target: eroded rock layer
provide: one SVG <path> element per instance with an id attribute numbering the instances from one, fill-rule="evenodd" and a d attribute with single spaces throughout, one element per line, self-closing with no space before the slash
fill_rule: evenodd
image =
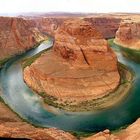
<path id="1" fill-rule="evenodd" d="M 38 29 L 33 26 L 35 26 L 33 21 L 29 20 L 26 20 L 22 18 L 17 18 L 4 17 L 0 17 L 0 60 L 7 58 L 8 58 L 13 55 L 21 53 L 31 48 L 38 43 L 46 38 Z"/>
<path id="2" fill-rule="evenodd" d="M 124 20 L 122 21 L 118 30 L 116 34 L 115 43 L 120 45 L 124 47 L 133 49 L 140 50 L 140 20 L 136 19 L 127 19 L 129 20 Z"/>
<path id="3" fill-rule="evenodd" d="M 25 68 L 24 71 L 24 78 L 27 84 L 32 88 L 40 93 L 45 92 L 47 95 L 55 97 L 59 103 L 76 104 L 80 102 L 95 99 L 100 98 L 108 94 L 112 91 L 118 86 L 120 78 L 118 71 L 117 64 L 117 59 L 114 53 L 109 47 L 107 42 L 96 28 L 95 28 L 88 22 L 81 19 L 76 19 L 72 20 L 68 20 L 63 23 L 57 30 L 55 34 L 55 42 L 53 50 L 49 51 L 36 60 L 32 65 Z"/>
<path id="4" fill-rule="evenodd" d="M 85 18 L 84 20 L 89 21 L 92 25 L 92 26 L 96 27 L 97 30 L 102 33 L 103 37 L 107 39 L 110 38 L 114 38 L 117 30 L 118 30 L 121 20 L 121 19 L 120 17 L 116 18 L 110 17 L 104 16 L 106 17 L 98 17 L 92 18 L 94 17 L 89 18 Z"/>
<path id="5" fill-rule="evenodd" d="M 18 54 L 23 52 L 31 48 L 39 42 L 45 39 L 45 36 L 48 34 L 52 36 L 54 36 L 56 31 L 58 27 L 62 25 L 64 21 L 76 19 L 75 17 L 28 17 L 0 17 L 0 50 L 1 48 L 0 56 L 0 60 L 2 60 L 10 57 L 10 56 Z M 115 30 L 117 30 L 120 19 L 119 18 L 115 18 L 113 17 L 108 19 L 103 17 L 99 18 L 91 17 L 90 18 L 86 17 L 79 17 L 89 22 L 98 29 L 99 32 L 103 34 L 104 38 L 113 37 L 114 37 L 115 33 Z"/>
<path id="6" fill-rule="evenodd" d="M 57 128 L 52 128 L 46 129 L 36 128 L 25 123 L 16 123 L 16 127 L 13 122 L 9 123 L 0 124 L 0 137 L 9 138 L 9 139 L 12 138 L 21 138 L 33 140 L 77 140 L 74 136 L 67 132 L 65 132 L 61 130 L 55 129 Z"/>
<path id="7" fill-rule="evenodd" d="M 116 31 L 118 30 L 120 22 L 121 22 L 121 18 L 109 17 L 108 16 L 102 17 L 93 17 L 95 16 L 90 17 L 86 16 L 88 17 L 69 17 L 65 16 L 67 17 L 48 17 L 38 18 L 33 21 L 36 21 L 37 26 L 41 31 L 46 32 L 51 35 L 54 35 L 57 28 L 63 24 L 63 22 L 68 21 L 66 20 L 70 21 L 71 20 L 80 18 L 84 20 L 85 21 L 87 21 L 94 27 L 102 34 L 104 38 L 111 38 L 115 37 Z"/>

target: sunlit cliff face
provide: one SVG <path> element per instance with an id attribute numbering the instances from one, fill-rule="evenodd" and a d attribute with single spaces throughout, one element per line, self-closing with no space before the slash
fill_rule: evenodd
<path id="1" fill-rule="evenodd" d="M 116 32 L 115 43 L 116 43 L 124 47 L 133 49 L 140 50 L 140 20 L 138 19 L 131 19 L 127 20 L 123 20 L 120 25 L 118 31 Z"/>
<path id="2" fill-rule="evenodd" d="M 23 52 L 32 48 L 33 47 L 42 40 L 43 40 L 48 37 L 47 36 L 43 34 L 35 27 L 34 22 L 22 18 L 18 18 L 0 17 L 0 50 L 1 48 L 0 56 L 0 60 L 8 58 L 16 54 L 19 54 Z"/>

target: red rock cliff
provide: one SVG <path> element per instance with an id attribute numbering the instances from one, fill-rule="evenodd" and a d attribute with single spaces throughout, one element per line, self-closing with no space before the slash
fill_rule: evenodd
<path id="1" fill-rule="evenodd" d="M 85 18 L 85 20 L 90 22 L 92 25 L 92 26 L 96 27 L 97 30 L 101 33 L 102 33 L 103 37 L 107 39 L 110 38 L 114 38 L 117 30 L 118 30 L 121 20 L 121 18 L 117 17 L 119 18 L 112 17 L 108 17 L 108 16 L 106 17 L 97 17 Z"/>
<path id="2" fill-rule="evenodd" d="M 60 27 L 55 35 L 55 39 L 54 50 L 59 54 L 73 65 L 85 66 L 90 66 L 99 70 L 106 70 L 111 71 L 117 69 L 117 62 L 115 54 L 112 51 L 109 47 L 107 42 L 103 37 L 99 31 L 88 22 L 87 22 L 83 20 L 68 20 L 61 26 Z M 111 65 L 108 65 L 108 61 L 109 63 Z"/>
<path id="3" fill-rule="evenodd" d="M 114 40 L 116 44 L 118 44 L 124 47 L 127 47 L 128 48 L 140 50 L 140 21 L 138 20 L 130 19 L 132 20 L 126 20 L 122 21 L 118 30 L 116 34 L 115 40 Z"/>
<path id="4" fill-rule="evenodd" d="M 40 17 L 33 19 L 36 23 L 36 27 L 38 27 L 42 32 L 46 32 L 50 34 L 50 35 L 54 35 L 57 28 L 62 25 L 64 21 L 76 19 L 80 18 L 84 20 L 89 22 L 94 28 L 95 26 L 97 30 L 102 34 L 104 38 L 114 38 L 117 30 L 118 30 L 120 22 L 121 22 L 121 18 L 117 17 L 116 18 L 114 17 L 107 17 L 109 16 L 101 17 L 93 17 L 95 16 L 89 17 L 88 16 L 82 17 L 72 17 L 66 16 L 64 17 Z"/>
<path id="5" fill-rule="evenodd" d="M 6 17 L 0 17 L 0 51 L 1 49 L 0 55 L 0 59 L 3 59 L 11 56 L 17 54 L 21 53 L 31 48 L 39 42 L 45 38 L 45 37 L 38 29 L 33 26 L 35 26 L 34 22 L 30 20 L 26 20 L 22 18 L 12 17 L 14 18 Z"/>

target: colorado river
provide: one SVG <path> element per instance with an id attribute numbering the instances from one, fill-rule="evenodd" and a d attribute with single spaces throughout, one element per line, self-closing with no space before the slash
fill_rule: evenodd
<path id="1" fill-rule="evenodd" d="M 1 96 L 7 105 L 24 119 L 33 124 L 42 127 L 56 127 L 65 130 L 75 131 L 88 132 L 103 130 L 107 128 L 112 130 L 133 122 L 140 116 L 140 85 L 139 87 L 140 81 L 140 65 L 123 57 L 120 51 L 117 53 L 118 61 L 126 65 L 130 68 L 135 72 L 136 76 L 132 85 L 130 92 L 126 98 L 118 104 L 112 107 L 105 110 L 93 112 L 93 113 L 74 114 L 70 114 L 66 112 L 63 112 L 57 115 L 50 112 L 42 105 L 41 98 L 36 94 L 24 83 L 23 78 L 21 63 L 26 58 L 34 55 L 45 49 L 46 49 L 52 46 L 52 42 L 50 39 L 47 43 L 43 43 L 37 47 L 21 55 L 15 57 L 9 60 L 0 71 L 0 76 Z M 113 46 L 113 48 L 117 48 L 117 46 Z"/>

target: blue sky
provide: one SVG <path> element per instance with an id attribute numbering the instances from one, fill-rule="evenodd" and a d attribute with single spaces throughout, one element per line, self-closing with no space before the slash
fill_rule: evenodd
<path id="1" fill-rule="evenodd" d="M 68 12 L 96 12 L 100 13 L 115 12 L 139 12 L 140 14 L 140 0 L 0 0 L 0 13 L 9 13 L 28 12 L 55 12 L 59 11 L 59 12 L 63 11 Z"/>

